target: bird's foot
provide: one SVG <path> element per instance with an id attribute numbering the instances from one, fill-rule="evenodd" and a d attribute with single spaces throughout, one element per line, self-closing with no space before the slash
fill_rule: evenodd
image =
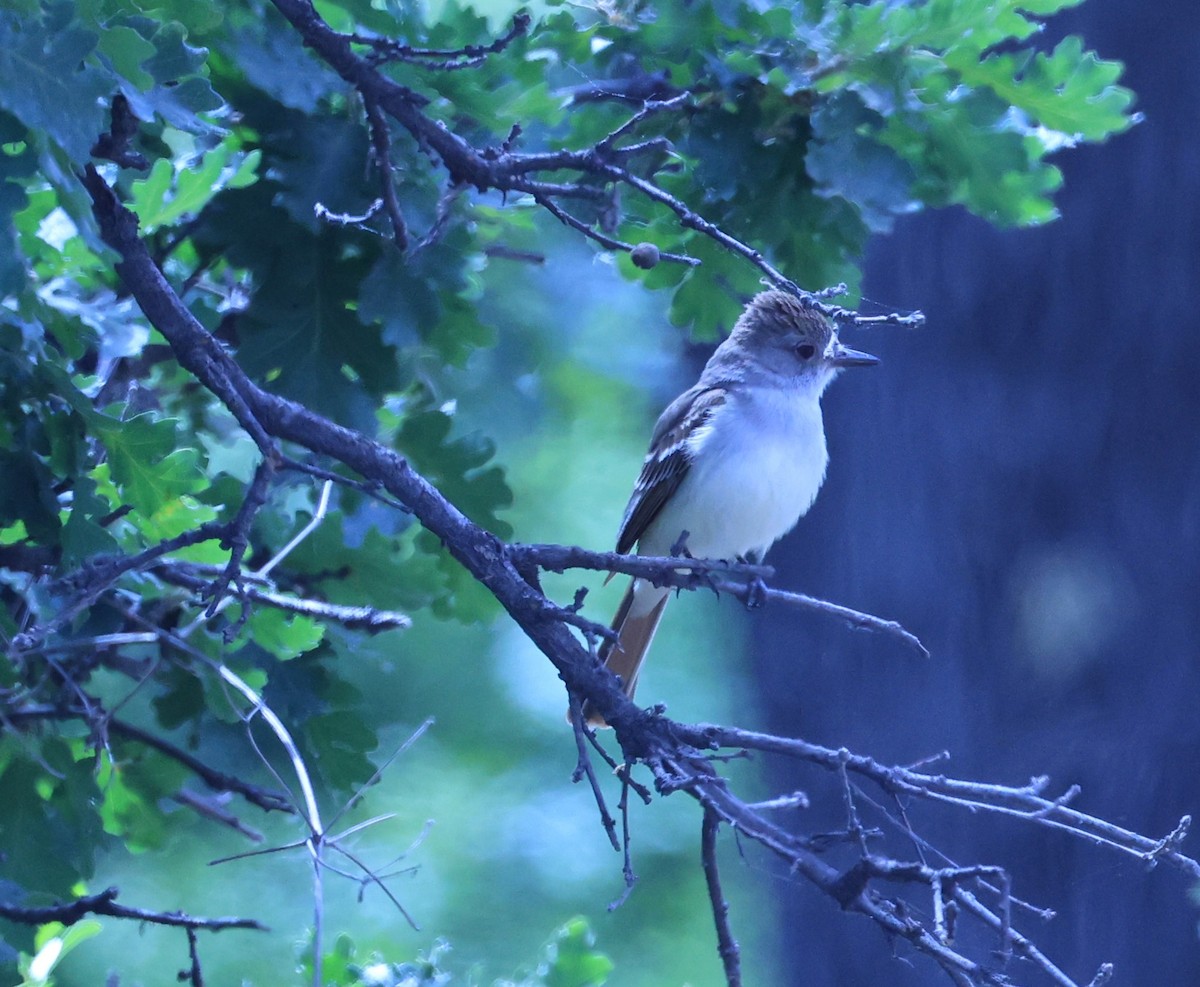
<path id="1" fill-rule="evenodd" d="M 755 576 L 747 585 L 747 591 L 745 599 L 745 605 L 747 609 L 756 609 L 763 606 L 766 601 L 766 597 L 767 587 L 765 582 L 761 577 Z"/>

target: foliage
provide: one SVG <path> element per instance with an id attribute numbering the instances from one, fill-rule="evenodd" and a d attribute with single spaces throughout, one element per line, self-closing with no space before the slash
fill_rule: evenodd
<path id="1" fill-rule="evenodd" d="M 594 937 L 586 921 L 576 917 L 560 927 L 543 948 L 532 972 L 519 980 L 497 979 L 492 987 L 602 987 L 612 969 L 612 962 L 595 948 Z M 326 983 L 340 987 L 439 987 L 452 982 L 452 975 L 441 966 L 450 949 L 449 944 L 439 941 L 425 958 L 399 963 L 389 962 L 378 953 L 359 959 L 350 936 L 340 935 L 325 962 Z"/>
<path id="2" fill-rule="evenodd" d="M 248 766 L 243 723 L 251 715 L 213 670 L 226 665 L 284 717 L 326 800 L 343 802 L 374 778 L 380 732 L 424 713 L 380 714 L 349 662 L 419 661 L 392 634 L 367 646 L 354 625 L 244 600 L 229 606 L 220 579 L 260 453 L 228 407 L 194 381 L 126 294 L 79 180 L 103 133 L 147 160 L 147 169 L 100 165 L 134 211 L 156 259 L 192 314 L 268 389 L 394 446 L 469 518 L 507 539 L 514 496 L 495 439 L 521 439 L 497 417 L 460 427 L 455 404 L 513 384 L 504 365 L 479 378 L 480 355 L 498 343 L 497 325 L 523 335 L 522 393 L 505 391 L 539 431 L 568 427 L 570 391 L 608 386 L 581 360 L 566 387 L 538 367 L 571 317 L 551 311 L 522 329 L 537 276 L 510 259 L 569 250 L 554 218 L 527 195 L 500 196 L 448 180 L 410 132 L 387 133 L 397 203 L 417 243 L 401 252 L 378 199 L 380 158 L 361 102 L 266 1 L 213 4 L 184 0 L 13 0 L 0 13 L 0 378 L 0 716 L 0 843 L 11 851 L 0 866 L 0 905 L 38 904 L 79 893 L 108 852 L 162 853 L 192 822 L 167 806 L 189 775 L 187 755 L 234 770 L 251 786 L 274 787 L 270 766 Z M 528 31 L 477 60 L 465 46 L 492 44 L 518 10 L 509 4 L 374 5 L 358 0 L 321 0 L 319 15 L 377 55 L 387 77 L 418 94 L 422 113 L 476 148 L 501 148 L 510 137 L 528 152 L 589 149 L 624 124 L 640 104 L 612 93 L 688 98 L 639 120 L 621 139 L 646 142 L 629 167 L 811 288 L 844 281 L 855 298 L 864 243 L 907 211 L 956 203 L 997 224 L 1030 225 L 1054 219 L 1055 150 L 1118 133 L 1135 121 L 1115 63 L 1101 61 L 1073 36 L 1044 51 L 1036 42 L 1044 21 L 1072 0 L 871 2 L 537 5 Z M 318 511 L 319 485 L 296 464 L 273 475 L 247 530 L 246 583 L 298 599 L 431 615 L 469 625 L 495 619 L 496 602 L 430 537 L 366 490 L 346 488 L 318 528 L 284 560 L 280 553 Z M 727 327 L 762 272 L 653 199 L 585 178 L 570 207 L 589 229 L 701 260 L 699 268 L 662 261 L 646 271 L 620 253 L 616 268 L 649 289 L 669 289 L 671 319 L 704 339 Z M 579 925 L 561 931 L 531 985 L 601 984 L 609 969 Z M 427 49 L 465 49 L 468 56 L 388 58 L 372 37 Z M 18 949 L 45 949 L 48 940 L 11 925 L 4 933 Z M 137 119 L 129 135 L 119 132 L 118 92 Z M 423 630 L 433 654 L 457 631 Z M 406 984 L 417 974 L 397 966 L 387 976 Z M 154 548 L 175 539 L 163 565 Z"/>

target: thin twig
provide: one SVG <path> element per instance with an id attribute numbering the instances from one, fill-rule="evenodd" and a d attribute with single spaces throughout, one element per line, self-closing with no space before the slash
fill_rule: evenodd
<path id="1" fill-rule="evenodd" d="M 387 506 L 407 514 L 411 514 L 411 510 L 408 506 L 381 492 L 380 483 L 353 479 L 315 465 L 298 461 L 285 456 L 280 456 L 280 469 L 301 472 L 326 481 L 339 484 L 362 493 Z"/>
<path id="2" fill-rule="evenodd" d="M 384 200 L 380 198 L 372 201 L 365 211 L 359 214 L 334 212 L 319 201 L 314 204 L 314 215 L 317 220 L 336 226 L 347 227 L 354 227 L 373 232 L 377 232 L 366 224 L 384 209 Z"/>
<path id="3" fill-rule="evenodd" d="M 768 579 L 775 574 L 771 566 L 681 557 L 652 557 L 588 551 L 578 547 L 537 544 L 512 544 L 506 549 L 514 559 L 531 562 L 548 571 L 561 572 L 575 568 L 622 573 L 645 579 L 658 586 L 694 589 L 702 586 L 726 593 L 744 601 L 751 599 L 776 602 L 843 620 L 851 625 L 897 637 L 924 657 L 929 658 L 929 652 L 918 638 L 897 622 L 804 594 L 767 587 L 753 587 L 751 581 Z"/>
<path id="4" fill-rule="evenodd" d="M 110 732 L 153 748 L 183 765 L 213 790 L 235 792 L 251 803 L 266 811 L 296 812 L 294 808 L 285 796 L 249 783 L 236 776 L 211 768 L 187 751 L 152 733 L 125 721 L 113 718 L 106 722 Z"/>
<path id="5" fill-rule="evenodd" d="M 390 149 L 391 137 L 387 123 L 376 101 L 364 95 L 364 106 L 368 120 L 371 139 L 383 202 L 392 227 L 394 244 L 402 252 L 407 249 L 409 239 L 407 225 L 402 212 L 397 195 Z"/>
<path id="6" fill-rule="evenodd" d="M 617 770 L 622 784 L 618 808 L 622 821 L 622 830 L 621 847 L 623 858 L 622 872 L 624 887 L 621 894 L 607 906 L 609 912 L 615 911 L 627 901 L 638 880 L 632 864 L 631 835 L 629 821 L 629 794 L 632 779 L 631 775 L 633 764 L 627 761 Z"/>
<path id="7" fill-rule="evenodd" d="M 631 253 L 636 249 L 636 245 L 612 237 L 583 222 L 559 206 L 549 196 L 536 191 L 533 195 L 535 201 L 563 223 L 598 243 L 607 249 Z M 701 263 L 699 259 L 686 255 L 667 252 L 660 252 L 659 259 L 695 267 Z"/>
<path id="8" fill-rule="evenodd" d="M 97 557 L 51 586 L 51 591 L 65 590 L 74 594 L 74 601 L 60 608 L 54 619 L 38 626 L 36 640 L 29 634 L 18 635 L 13 641 L 14 648 L 21 651 L 38 646 L 38 641 L 43 641 L 72 622 L 77 615 L 93 603 L 114 583 L 125 574 L 147 568 L 164 555 L 192 545 L 225 538 L 228 532 L 228 525 L 216 522 L 205 522 L 195 528 L 163 541 L 131 556 L 114 555 Z"/>
<path id="9" fill-rule="evenodd" d="M 223 600 L 231 582 L 236 582 L 240 579 L 241 565 L 249 544 L 249 530 L 254 518 L 266 501 L 271 481 L 275 473 L 274 459 L 264 458 L 258 465 L 251 483 L 248 487 L 242 503 L 221 546 L 230 549 L 230 557 L 224 572 L 211 589 L 211 600 L 205 612 L 205 617 L 210 619 L 216 612 Z M 243 607 L 243 620 L 246 611 Z"/>
<path id="10" fill-rule="evenodd" d="M 572 782 L 577 783 L 586 777 L 599 812 L 602 825 L 614 850 L 619 852 L 621 847 L 616 834 L 615 821 L 609 811 L 589 756 L 585 736 L 586 729 L 581 704 L 575 694 L 569 692 L 569 716 L 576 742 L 578 759 L 571 777 Z"/>
<path id="11" fill-rule="evenodd" d="M 1035 779 L 1031 785 L 1016 787 L 955 779 L 940 775 L 928 775 L 895 766 L 885 766 L 870 758 L 812 744 L 806 741 L 733 728 L 705 725 L 690 727 L 674 724 L 677 735 L 701 747 L 742 747 L 790 756 L 839 772 L 843 765 L 847 771 L 869 778 L 887 792 L 957 805 L 973 811 L 987 811 L 1062 830 L 1099 845 L 1104 845 L 1142 859 L 1150 852 L 1159 850 L 1158 859 L 1166 860 L 1192 878 L 1200 879 L 1200 863 L 1176 849 L 1160 848 L 1161 840 L 1154 840 L 1041 796 L 1043 779 Z"/>
<path id="12" fill-rule="evenodd" d="M 203 987 L 203 982 L 202 970 L 199 958 L 197 937 L 194 929 L 189 926 L 186 930 L 189 954 L 190 967 L 186 974 L 186 980 L 194 987 Z M 179 979 L 184 979 L 185 975 L 181 974 Z"/>
<path id="13" fill-rule="evenodd" d="M 171 800 L 190 809 L 199 815 L 228 827 L 256 843 L 261 843 L 264 839 L 263 834 L 247 825 L 233 813 L 224 808 L 219 799 L 209 796 L 202 796 L 185 788 L 181 788 L 170 796 Z"/>
<path id="14" fill-rule="evenodd" d="M 414 47 L 391 39 L 361 34 L 343 35 L 345 39 L 354 43 L 369 46 L 372 50 L 371 60 L 375 63 L 384 63 L 390 61 L 401 61 L 435 70 L 456 70 L 478 66 L 490 54 L 500 53 L 515 40 L 527 33 L 532 21 L 528 13 L 521 11 L 516 14 L 510 27 L 506 33 L 487 45 L 469 45 L 454 49 L 435 49 Z"/>
<path id="15" fill-rule="evenodd" d="M 29 925 L 41 925 L 51 922 L 60 922 L 65 925 L 72 925 L 90 914 L 127 919 L 158 925 L 215 931 L 226 929 L 249 929 L 267 932 L 267 927 L 252 919 L 229 917 L 210 918 L 191 916 L 183 912 L 162 912 L 116 904 L 119 891 L 114 887 L 110 887 L 96 894 L 82 896 L 71 901 L 48 906 L 24 908 L 0 902 L 0 916 L 11 921 Z"/>
<path id="16" fill-rule="evenodd" d="M 362 606 L 351 606 L 286 595 L 245 583 L 238 594 L 243 599 L 286 611 L 312 617 L 318 620 L 334 621 L 350 629 L 363 630 L 371 634 L 394 629 L 405 629 L 411 626 L 413 620 L 407 614 Z M 201 591 L 212 585 L 200 574 L 206 567 L 191 563 L 177 563 L 161 562 L 153 569 L 167 582 L 196 591 Z M 263 579 L 257 574 L 247 574 L 248 578 Z"/>
<path id="17" fill-rule="evenodd" d="M 362 872 L 369 883 L 377 886 L 392 903 L 414 931 L 420 931 L 420 927 L 380 876 L 376 874 L 361 860 L 354 854 L 339 843 L 330 843 L 331 848 L 353 862 Z M 315 987 L 320 987 L 319 981 L 314 980 Z"/>
<path id="18" fill-rule="evenodd" d="M 702 819 L 701 858 L 717 935 L 718 950 L 725 974 L 727 987 L 741 987 L 740 949 L 732 934 L 729 921 L 729 907 L 722 890 L 716 856 L 716 836 L 720 821 L 715 812 L 705 808 Z"/>
<path id="19" fill-rule="evenodd" d="M 433 725 L 435 721 L 433 717 L 427 717 L 393 753 L 377 767 L 369 779 L 358 787 L 354 793 L 343 805 L 339 810 L 332 815 L 327 824 L 327 828 L 332 828 L 348 810 L 355 806 L 361 799 L 365 791 L 376 783 L 391 764 L 420 740 Z"/>
<path id="20" fill-rule="evenodd" d="M 662 100 L 649 99 L 644 102 L 641 108 L 624 123 L 612 131 L 596 145 L 596 150 L 602 154 L 614 150 L 616 141 L 631 132 L 649 117 L 657 113 L 678 108 L 684 104 L 692 95 L 686 91 Z"/>

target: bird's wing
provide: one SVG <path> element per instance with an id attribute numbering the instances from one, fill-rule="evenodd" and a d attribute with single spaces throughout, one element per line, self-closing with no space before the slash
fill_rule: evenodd
<path id="1" fill-rule="evenodd" d="M 688 443 L 695 431 L 705 425 L 725 402 L 727 393 L 724 388 L 697 384 L 677 398 L 661 415 L 655 427 L 649 450 L 622 521 L 617 543 L 617 552 L 629 552 L 677 489 L 690 468 L 692 453 Z"/>

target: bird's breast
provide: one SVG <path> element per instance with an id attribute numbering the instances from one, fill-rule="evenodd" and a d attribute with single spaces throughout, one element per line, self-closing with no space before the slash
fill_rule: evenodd
<path id="1" fill-rule="evenodd" d="M 687 476 L 643 539 L 642 554 L 667 553 L 683 529 L 688 531 L 687 548 L 695 557 L 730 558 L 765 549 L 789 531 L 812 504 L 826 475 L 827 455 L 820 405 L 815 397 L 805 400 L 781 390 L 763 388 L 735 394 L 691 440 L 692 463 Z"/>

